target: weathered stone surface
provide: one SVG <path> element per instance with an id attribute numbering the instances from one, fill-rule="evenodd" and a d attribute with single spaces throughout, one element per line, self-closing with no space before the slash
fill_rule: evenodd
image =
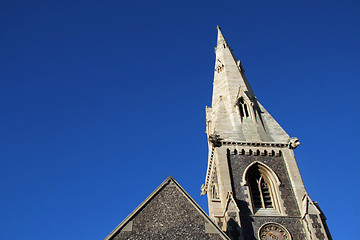
<path id="1" fill-rule="evenodd" d="M 244 238 L 247 240 L 257 239 L 257 235 L 260 227 L 267 222 L 273 222 L 281 224 L 289 231 L 293 238 L 293 240 L 300 239 L 298 240 L 306 239 L 300 219 L 300 214 L 291 186 L 289 177 L 287 173 L 285 164 L 282 156 L 252 156 L 229 154 L 228 157 L 235 198 L 240 209 L 241 227 L 243 228 Z M 275 216 L 254 216 L 250 210 L 251 206 L 249 206 L 249 197 L 245 190 L 248 186 L 241 186 L 241 184 L 245 170 L 250 164 L 257 161 L 268 166 L 276 173 L 280 180 L 281 184 L 279 188 L 282 203 L 284 206 L 286 216 L 277 217 Z"/>
<path id="2" fill-rule="evenodd" d="M 325 237 L 322 231 L 321 232 L 322 225 L 321 225 L 317 215 L 311 214 L 309 215 L 311 220 L 313 221 L 312 226 L 315 230 L 316 237 L 321 240 L 324 240 L 325 238 Z"/>
<path id="3" fill-rule="evenodd" d="M 134 215 L 124 221 L 131 222 L 132 226 L 130 231 L 127 223 L 108 236 L 108 240 L 114 240 L 127 239 L 131 240 L 162 239 L 206 239 L 211 240 L 228 239 L 223 232 L 217 228 L 215 224 L 211 222 L 204 212 L 196 205 L 192 201 L 174 182 L 170 180 L 159 189 L 145 201 L 146 203 L 134 212 Z"/>
<path id="4" fill-rule="evenodd" d="M 241 184 L 245 170 L 250 164 L 257 161 L 258 162 L 263 163 L 272 169 L 280 179 L 281 184 L 279 188 L 281 199 L 285 208 L 285 212 L 288 216 L 295 217 L 300 217 L 300 213 L 296 203 L 295 199 L 287 172 L 285 164 L 282 156 L 257 156 L 235 155 L 229 154 L 229 161 L 230 171 L 234 189 L 234 194 L 235 198 L 239 203 L 240 213 L 248 212 L 248 197 L 244 191 L 247 186 L 241 186 Z"/>
<path id="5" fill-rule="evenodd" d="M 208 193 L 209 213 L 210 217 L 233 239 L 243 238 L 247 240 L 258 239 L 258 231 L 264 223 L 275 223 L 279 224 L 292 235 L 292 239 L 331 239 L 323 214 L 307 194 L 292 150 L 301 144 L 297 138 L 291 138 L 260 103 L 254 93 L 246 77 L 241 62 L 236 60 L 226 40 L 218 27 L 218 34 L 213 87 L 212 106 L 206 108 L 206 127 L 209 143 L 209 156 L 207 174 L 201 193 Z M 228 208 L 229 199 L 234 199 L 236 207 Z M 214 191 L 219 198 L 214 199 Z M 248 170 L 249 176 L 244 176 Z"/>
<path id="6" fill-rule="evenodd" d="M 248 217 L 242 216 L 243 231 L 244 237 L 245 240 L 253 240 L 258 239 L 258 234 L 260 227 L 266 223 L 273 222 L 281 225 L 285 227 L 289 232 L 291 234 L 292 240 L 303 240 L 307 239 L 303 231 L 303 227 L 300 221 L 300 219 L 296 218 L 269 217 Z"/>
<path id="7" fill-rule="evenodd" d="M 244 70 L 240 62 L 236 60 L 227 42 L 219 29 L 218 32 L 214 77 L 212 103 L 211 112 L 209 108 L 206 115 L 208 125 L 207 130 L 209 134 L 219 134 L 221 138 L 233 141 L 268 142 L 280 142 L 285 143 L 289 141 L 289 136 L 258 101 L 245 75 Z"/>

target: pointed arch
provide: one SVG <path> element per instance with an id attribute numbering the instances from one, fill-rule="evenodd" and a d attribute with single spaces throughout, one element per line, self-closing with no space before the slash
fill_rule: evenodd
<path id="1" fill-rule="evenodd" d="M 249 97 L 243 90 L 240 86 L 237 95 L 237 99 L 235 104 L 237 107 L 240 117 L 242 123 L 245 119 L 251 119 L 256 125 L 256 119 L 254 109 L 254 105 L 250 98 Z"/>
<path id="2" fill-rule="evenodd" d="M 246 185 L 248 184 L 246 178 L 247 172 L 248 174 L 249 169 L 255 165 L 258 165 L 264 173 L 267 171 L 269 172 L 272 179 L 279 187 L 281 184 L 280 180 L 279 178 L 273 170 L 265 164 L 259 161 L 255 161 L 248 165 L 244 171 L 243 177 L 242 182 L 243 180 L 243 184 L 241 185 Z"/>
<path id="3" fill-rule="evenodd" d="M 254 214 L 265 212 L 270 213 L 279 214 L 283 213 L 283 207 L 280 200 L 280 196 L 279 187 L 281 184 L 280 180 L 272 169 L 266 165 L 258 161 L 256 161 L 249 165 L 245 170 L 243 176 L 243 185 L 247 186 L 248 188 L 252 209 Z"/>

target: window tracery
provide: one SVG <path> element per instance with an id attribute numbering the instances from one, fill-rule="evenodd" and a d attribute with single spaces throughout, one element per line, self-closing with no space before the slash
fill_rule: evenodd
<path id="1" fill-rule="evenodd" d="M 265 209 L 269 208 L 273 208 L 272 198 L 270 193 L 268 184 L 264 178 L 260 173 L 259 171 L 255 171 L 249 178 L 249 182 L 251 191 L 251 196 L 252 194 L 254 208 L 257 209 L 263 208 Z"/>
<path id="2" fill-rule="evenodd" d="M 247 184 L 249 190 L 250 198 L 251 205 L 254 213 L 257 213 L 265 211 L 269 211 L 275 214 L 283 213 L 282 206 L 280 202 L 280 198 L 279 189 L 280 181 L 272 170 L 266 166 L 258 162 L 256 162 L 247 168 L 245 171 L 246 184 Z"/>

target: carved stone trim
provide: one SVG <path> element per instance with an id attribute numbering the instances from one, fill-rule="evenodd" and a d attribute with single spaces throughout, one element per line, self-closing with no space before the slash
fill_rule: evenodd
<path id="1" fill-rule="evenodd" d="M 245 146 L 253 146 L 266 147 L 270 147 L 285 148 L 289 147 L 289 143 L 276 143 L 258 142 L 238 142 L 222 141 L 223 146 L 224 145 L 228 145 Z"/>
<path id="2" fill-rule="evenodd" d="M 211 172 L 212 166 L 213 168 L 214 154 L 215 146 L 212 146 L 211 154 L 209 158 L 208 167 L 206 177 L 205 183 L 201 188 L 201 192 L 203 193 L 204 191 L 204 194 L 201 195 L 205 195 L 208 189 L 210 180 Z"/>
<path id="3" fill-rule="evenodd" d="M 289 147 L 290 149 L 294 149 L 300 145 L 300 142 L 298 138 L 294 137 L 292 137 L 291 139 L 290 137 L 289 143 Z"/>
<path id="4" fill-rule="evenodd" d="M 133 221 L 129 221 L 121 230 L 121 232 L 131 232 L 133 228 Z"/>
<path id="5" fill-rule="evenodd" d="M 210 134 L 209 136 L 209 140 L 213 145 L 215 147 L 220 147 L 222 144 L 221 140 L 223 140 L 220 137 L 220 135 L 214 134 Z"/>
<path id="6" fill-rule="evenodd" d="M 290 240 L 292 239 L 290 234 L 288 230 L 283 226 L 277 223 L 271 222 L 267 223 L 266 223 L 259 228 L 258 235 L 258 239 L 261 240 L 273 239 L 286 240 Z"/>
<path id="7" fill-rule="evenodd" d="M 235 149 L 231 152 L 229 152 L 233 155 L 241 155 L 252 156 L 250 155 L 259 156 L 257 155 L 266 156 L 281 156 L 282 154 L 281 150 L 275 149 L 271 149 L 265 148 L 267 149 L 261 148 L 243 148 L 239 150 L 237 149 Z"/>

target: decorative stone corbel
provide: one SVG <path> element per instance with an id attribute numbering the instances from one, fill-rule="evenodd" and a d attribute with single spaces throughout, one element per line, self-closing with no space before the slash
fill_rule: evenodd
<path id="1" fill-rule="evenodd" d="M 213 145 L 215 147 L 220 147 L 222 145 L 221 142 L 222 138 L 221 140 L 220 135 L 214 134 L 210 134 L 209 136 L 209 140 Z"/>
<path id="2" fill-rule="evenodd" d="M 289 143 L 289 147 L 290 149 L 294 149 L 300 145 L 300 142 L 298 138 L 294 137 L 292 137 L 291 139 L 290 137 Z"/>

